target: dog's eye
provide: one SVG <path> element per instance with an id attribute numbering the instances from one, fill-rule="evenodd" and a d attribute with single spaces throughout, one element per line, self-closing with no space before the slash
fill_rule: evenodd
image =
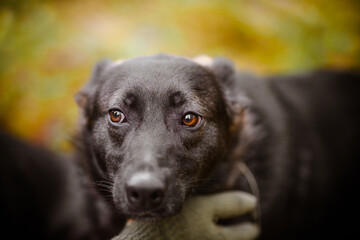
<path id="1" fill-rule="evenodd" d="M 182 118 L 181 120 L 182 124 L 188 127 L 194 127 L 200 124 L 202 117 L 194 113 L 186 113 Z"/>
<path id="2" fill-rule="evenodd" d="M 126 119 L 125 120 L 125 116 L 120 110 L 114 109 L 109 111 L 110 119 L 113 122 L 117 123 L 121 123 L 125 121 Z"/>

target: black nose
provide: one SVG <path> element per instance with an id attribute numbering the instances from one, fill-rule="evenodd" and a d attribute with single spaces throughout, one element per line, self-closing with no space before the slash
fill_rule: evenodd
<path id="1" fill-rule="evenodd" d="M 146 172 L 135 173 L 127 182 L 126 185 L 126 190 L 128 201 L 133 210 L 141 211 L 153 209 L 161 205 L 165 194 L 165 186 L 163 181 L 157 177 L 154 173 Z"/>

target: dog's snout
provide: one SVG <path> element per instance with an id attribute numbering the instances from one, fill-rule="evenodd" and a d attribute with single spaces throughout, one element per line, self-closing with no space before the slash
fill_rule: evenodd
<path id="1" fill-rule="evenodd" d="M 163 181 L 153 173 L 149 172 L 140 172 L 130 177 L 126 184 L 126 192 L 129 204 L 133 209 L 137 211 L 141 211 L 153 209 L 159 207 L 161 204 L 165 194 L 165 185 Z"/>

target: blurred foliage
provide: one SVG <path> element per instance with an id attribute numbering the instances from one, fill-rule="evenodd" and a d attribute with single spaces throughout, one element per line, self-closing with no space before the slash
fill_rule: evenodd
<path id="1" fill-rule="evenodd" d="M 105 57 L 120 59 L 163 52 L 191 57 L 201 54 L 213 56 L 224 56 L 233 60 L 239 68 L 259 74 L 288 73 L 321 67 L 342 68 L 355 68 L 360 66 L 360 1 L 294 0 L 283 0 L 261 1 L 244 0 L 240 1 L 230 0 L 197 1 L 193 0 L 172 1 L 168 0 L 144 1 L 139 0 L 133 1 L 112 0 L 108 1 L 86 1 L 72 0 L 52 1 L 48 0 L 26 1 L 2 0 L 0 6 L 0 119 L 1 125 L 13 132 L 34 142 L 48 146 L 54 149 L 66 151 L 70 150 L 69 138 L 74 132 L 78 114 L 73 96 L 88 78 L 93 64 L 98 60 Z"/>

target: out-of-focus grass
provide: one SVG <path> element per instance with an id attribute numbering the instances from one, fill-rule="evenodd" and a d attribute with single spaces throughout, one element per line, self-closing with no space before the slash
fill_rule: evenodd
<path id="1" fill-rule="evenodd" d="M 360 5 L 356 0 L 332 1 L 319 0 L 291 1 L 284 0 L 262 1 L 236 0 L 193 1 L 189 0 L 177 1 L 162 0 L 152 1 L 121 1 L 117 0 L 103 1 L 19 1 L 3 0 L 0 5 L 0 120 L 2 125 L 18 135 L 52 148 L 66 151 L 71 149 L 68 139 L 74 131 L 78 114 L 73 96 L 88 78 L 93 64 L 100 58 L 107 57 L 118 59 L 163 52 L 191 57 L 200 54 L 206 54 L 212 56 L 224 56 L 233 60 L 240 69 L 262 74 L 293 72 L 320 67 L 352 68 L 360 66 Z"/>

